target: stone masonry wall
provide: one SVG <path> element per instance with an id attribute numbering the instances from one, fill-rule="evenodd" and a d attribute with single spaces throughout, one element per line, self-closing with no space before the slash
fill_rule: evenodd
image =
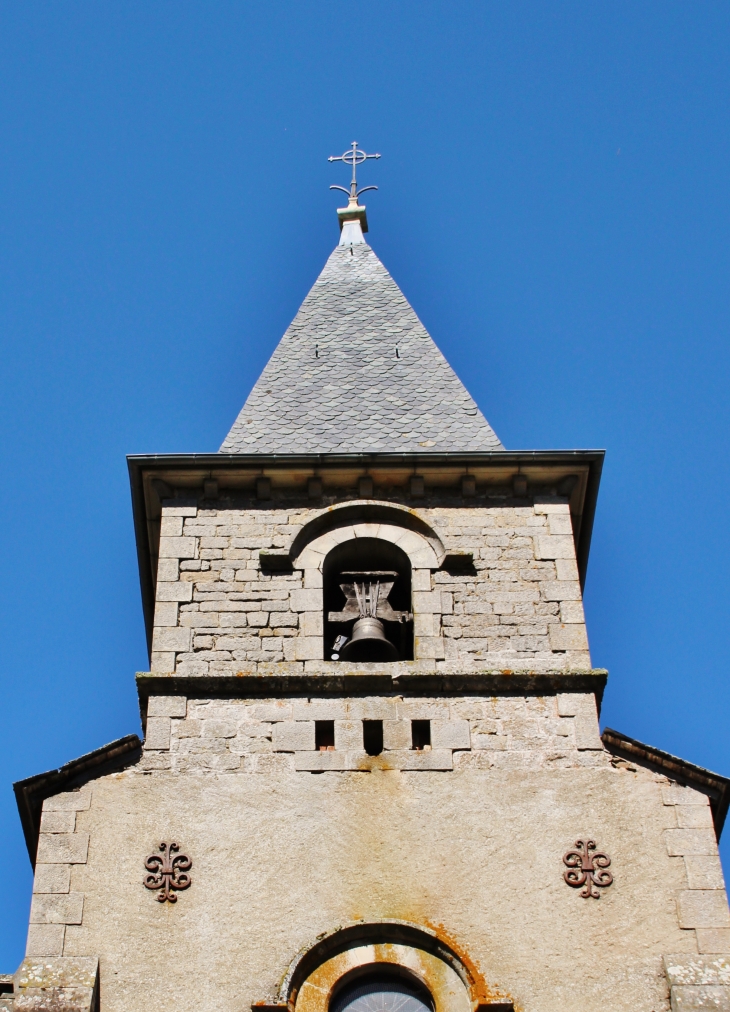
<path id="1" fill-rule="evenodd" d="M 416 661 L 445 670 L 585 670 L 591 667 L 569 510 L 567 500 L 544 497 L 529 505 L 507 505 L 498 500 L 448 506 L 425 506 L 414 512 L 434 530 L 447 552 L 473 553 L 474 572 L 456 575 L 436 567 L 413 569 L 413 601 Z M 230 507 L 167 500 L 163 505 L 151 670 L 189 675 L 234 674 L 265 664 L 286 662 L 299 666 L 323 660 L 321 571 L 295 568 L 291 574 L 262 572 L 258 557 L 262 550 L 286 552 L 303 526 L 323 513 L 322 509 L 276 503 L 276 507 L 250 500 Z M 414 539 L 418 536 L 404 530 L 403 537 Z"/>
<path id="2" fill-rule="evenodd" d="M 399 695 L 357 698 L 297 698 L 262 700 L 204 699 L 156 696 L 149 699 L 143 769 L 188 772 L 270 773 L 280 771 L 366 770 L 372 767 L 403 770 L 498 769 L 531 769 L 593 767 L 609 763 L 599 735 L 595 700 L 592 694 L 569 693 L 543 697 L 405 698 Z M 367 719 L 383 720 L 384 750 L 379 757 L 368 756 L 363 748 L 363 721 Z M 411 720 L 431 721 L 431 748 L 423 752 L 411 749 Z M 334 720 L 335 749 L 323 752 L 315 751 L 315 721 Z"/>

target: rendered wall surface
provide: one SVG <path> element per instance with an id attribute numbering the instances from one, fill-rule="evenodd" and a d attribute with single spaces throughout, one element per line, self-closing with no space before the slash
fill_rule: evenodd
<path id="1" fill-rule="evenodd" d="M 102 1012 L 201 1009 L 239 1012 L 274 996 L 291 960 L 320 934 L 356 920 L 398 919 L 430 926 L 459 944 L 492 986 L 526 1012 L 595 1012 L 669 1009 L 669 993 L 663 958 L 669 952 L 675 962 L 729 949 L 727 904 L 707 797 L 605 752 L 596 738 L 576 739 L 576 713 L 588 722 L 583 694 L 536 698 L 214 700 L 152 697 L 149 720 L 168 721 L 168 734 L 148 737 L 144 757 L 137 765 L 46 802 L 29 939 L 29 957 L 98 957 Z M 344 708 L 345 754 L 352 756 L 354 713 L 396 712 L 437 713 L 453 746 L 453 769 L 391 769 L 387 749 L 370 770 L 315 773 L 294 768 L 306 737 L 310 717 Z M 584 899 L 564 882 L 562 856 L 579 838 L 591 837 L 611 857 L 614 882 L 597 900 Z M 171 906 L 143 886 L 144 860 L 163 841 L 176 840 L 193 861 L 193 885 Z M 482 748 L 481 736 L 507 738 L 506 748 Z M 197 752 L 174 744 L 196 741 L 205 747 Z M 295 724 L 302 736 L 285 739 Z M 511 763 L 491 761 L 512 754 Z M 241 755 L 230 749 L 238 738 Z"/>
<path id="2" fill-rule="evenodd" d="M 694 796 L 699 829 L 681 829 L 671 787 L 661 775 L 613 766 L 605 753 L 599 766 L 526 770 L 458 768 L 448 771 L 296 772 L 279 761 L 257 773 L 148 771 L 144 764 L 94 782 L 81 792 L 88 805 L 75 813 L 75 833 L 44 844 L 43 859 L 70 861 L 67 897 L 83 897 L 83 914 L 64 926 L 63 956 L 99 955 L 102 1010 L 200 1010 L 239 1011 L 274 995 L 291 959 L 320 934 L 357 919 L 398 918 L 443 930 L 467 952 L 491 985 L 510 995 L 521 1009 L 543 1012 L 583 1012 L 669 1008 L 663 954 L 697 953 L 697 933 L 681 915 L 689 892 L 686 859 L 679 851 L 701 850 L 705 858 L 702 873 L 721 877 L 705 798 Z M 580 837 L 592 836 L 611 858 L 615 881 L 598 900 L 584 899 L 563 881 L 562 854 Z M 144 860 L 163 841 L 176 840 L 193 861 L 193 884 L 174 905 L 162 904 L 143 886 Z M 84 856 L 67 842 L 76 835 L 88 844 Z M 37 880 L 49 883 L 48 864 L 39 864 Z"/>

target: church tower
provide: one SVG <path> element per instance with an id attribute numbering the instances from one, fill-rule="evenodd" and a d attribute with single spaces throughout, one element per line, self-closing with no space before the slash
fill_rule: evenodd
<path id="1" fill-rule="evenodd" d="M 581 1012 L 655 1012 L 730 1009 L 730 918 L 717 845 L 730 798 L 730 781 L 597 724 L 607 673 L 591 663 L 582 599 L 603 451 L 507 451 L 366 239 L 367 221 L 353 175 L 364 154 L 354 145 L 348 206 L 339 211 L 340 239 L 217 453 L 128 458 L 151 669 L 136 676 L 145 740 L 133 735 L 14 786 L 35 875 L 26 957 L 0 997 L 5 1009 L 69 1012 Z"/>

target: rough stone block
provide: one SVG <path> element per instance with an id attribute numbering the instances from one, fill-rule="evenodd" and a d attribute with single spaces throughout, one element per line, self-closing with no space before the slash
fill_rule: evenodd
<path id="1" fill-rule="evenodd" d="M 468 720 L 433 720 L 431 724 L 431 742 L 434 749 L 470 749 L 470 729 Z"/>
<path id="2" fill-rule="evenodd" d="M 535 538 L 535 555 L 536 559 L 548 560 L 563 559 L 573 559 L 575 556 L 575 549 L 573 537 L 569 535 L 540 535 Z"/>
<path id="3" fill-rule="evenodd" d="M 155 651 L 151 653 L 150 668 L 151 672 L 162 673 L 171 673 L 175 671 L 175 652 L 165 652 Z"/>
<path id="4" fill-rule="evenodd" d="M 555 564 L 556 574 L 559 581 L 579 581 L 579 574 L 575 558 L 569 559 L 556 559 Z"/>
<path id="5" fill-rule="evenodd" d="M 361 720 L 335 720 L 334 724 L 335 728 L 335 749 L 339 751 L 354 750 L 363 750 L 363 725 Z"/>
<path id="6" fill-rule="evenodd" d="M 713 958 L 708 958 L 687 953 L 672 955 L 665 955 L 663 959 L 665 970 L 670 987 L 685 985 L 721 985 L 730 986 L 730 957 L 724 956 Z"/>
<path id="7" fill-rule="evenodd" d="M 441 699 L 418 699 L 406 698 L 397 702 L 397 714 L 399 719 L 414 720 L 449 720 L 449 701 Z"/>
<path id="8" fill-rule="evenodd" d="M 42 864 L 82 864 L 86 863 L 88 851 L 89 834 L 76 832 L 72 834 L 40 834 L 39 839 L 36 860 Z"/>
<path id="9" fill-rule="evenodd" d="M 577 578 L 573 581 L 560 580 L 554 581 L 544 581 L 540 583 L 540 589 L 544 601 L 581 601 L 580 583 Z"/>
<path id="10" fill-rule="evenodd" d="M 92 793 L 90 788 L 84 788 L 77 791 L 73 791 L 60 793 L 46 799 L 43 804 L 43 812 L 56 811 L 84 811 L 90 809 Z"/>
<path id="11" fill-rule="evenodd" d="M 59 957 L 52 960 L 37 960 L 26 957 L 14 976 L 14 985 L 17 992 L 26 989 L 49 988 L 94 988 L 98 971 L 98 959 L 94 957 Z"/>
<path id="12" fill-rule="evenodd" d="M 429 569 L 414 569 L 412 572 L 412 588 L 413 592 L 430 592 L 432 588 L 431 585 L 431 573 Z"/>
<path id="13" fill-rule="evenodd" d="M 582 624 L 561 625 L 556 624 L 548 626 L 550 645 L 551 650 L 558 651 L 588 650 L 588 643 L 586 629 Z"/>
<path id="14" fill-rule="evenodd" d="M 415 658 L 421 660 L 426 660 L 430 659 L 441 660 L 445 658 L 445 649 L 443 637 L 415 637 Z"/>
<path id="15" fill-rule="evenodd" d="M 440 632 L 441 623 L 440 616 L 429 613 L 415 613 L 413 629 L 416 638 L 432 637 Z"/>
<path id="16" fill-rule="evenodd" d="M 663 804 L 667 806 L 680 805 L 694 805 L 709 806 L 709 800 L 706 795 L 690 787 L 686 787 L 678 784 L 672 784 L 662 788 L 662 796 Z"/>
<path id="17" fill-rule="evenodd" d="M 160 537 L 181 537 L 183 532 L 183 517 L 163 515 L 160 524 Z"/>
<path id="18" fill-rule="evenodd" d="M 714 825 L 710 806 L 708 805 L 680 805 L 676 806 L 677 823 L 680 828 L 700 828 L 713 829 Z"/>
<path id="19" fill-rule="evenodd" d="M 576 600 L 574 601 L 562 601 L 560 605 L 560 614 L 561 622 L 565 624 L 585 624 L 585 619 L 582 601 Z"/>
<path id="20" fill-rule="evenodd" d="M 156 602 L 170 602 L 187 603 L 191 602 L 194 588 L 192 582 L 184 581 L 179 581 L 175 582 L 165 583 L 158 582 L 156 590 Z"/>
<path id="21" fill-rule="evenodd" d="M 31 905 L 30 922 L 34 924 L 82 924 L 84 893 L 69 893 L 67 894 L 34 894 Z"/>
<path id="22" fill-rule="evenodd" d="M 196 557 L 197 543 L 196 537 L 160 537 L 159 558 L 192 559 Z"/>
<path id="23" fill-rule="evenodd" d="M 304 589 L 317 589 L 321 590 L 323 586 L 323 576 L 321 570 L 312 568 L 308 568 L 303 571 L 303 585 Z"/>
<path id="24" fill-rule="evenodd" d="M 601 740 L 595 698 L 592 694 L 586 694 L 583 698 L 579 709 L 574 719 L 574 731 L 576 748 L 580 750 L 603 750 L 603 744 Z"/>
<path id="25" fill-rule="evenodd" d="M 315 660 L 322 660 L 324 647 L 322 638 L 318 637 L 304 637 L 300 636 L 293 639 L 294 647 L 294 659 L 298 661 Z"/>
<path id="26" fill-rule="evenodd" d="M 65 934 L 65 924 L 29 924 L 26 948 L 26 956 L 39 957 L 62 956 Z"/>
<path id="27" fill-rule="evenodd" d="M 725 954 L 730 953 L 730 929 L 726 928 L 697 928 L 695 931 L 697 939 L 698 951 L 703 954 Z"/>
<path id="28" fill-rule="evenodd" d="M 726 896 L 724 890 L 686 890 L 678 893 L 677 899 L 680 928 L 730 928 L 730 913 Z"/>
<path id="29" fill-rule="evenodd" d="M 572 539 L 573 531 L 571 518 L 569 513 L 553 513 L 548 515 L 547 520 L 548 531 L 550 535 L 570 535 Z"/>
<path id="30" fill-rule="evenodd" d="M 668 854 L 672 856 L 699 855 L 717 855 L 717 844 L 714 831 L 707 829 L 690 829 L 673 828 L 665 830 L 665 838 Z"/>
<path id="31" fill-rule="evenodd" d="M 51 864 L 47 865 L 36 864 L 34 877 L 33 892 L 39 894 L 68 893 L 70 889 L 70 877 L 71 869 L 70 865 Z"/>
<path id="32" fill-rule="evenodd" d="M 206 718 L 201 722 L 202 726 L 202 734 L 203 738 L 223 739 L 236 737 L 238 730 L 236 723 L 232 720 L 223 720 Z"/>
<path id="33" fill-rule="evenodd" d="M 352 768 L 348 752 L 329 751 L 325 752 L 304 751 L 294 753 L 294 768 L 298 771 L 320 772 L 327 771 L 342 771 Z"/>
<path id="34" fill-rule="evenodd" d="M 686 986 L 682 985 L 671 989 L 671 1006 L 672 1012 L 730 1012 L 730 987 L 716 986 Z"/>
<path id="35" fill-rule="evenodd" d="M 75 829 L 76 815 L 76 811 L 44 811 L 41 820 L 40 831 L 44 833 L 73 833 Z"/>
<path id="36" fill-rule="evenodd" d="M 157 582 L 177 582 L 179 575 L 179 560 L 171 558 L 169 559 L 162 559 L 158 560 L 157 577 Z"/>
<path id="37" fill-rule="evenodd" d="M 453 766 L 453 757 L 450 749 L 433 749 L 429 751 L 418 751 L 414 750 L 394 751 L 389 752 L 387 757 L 388 765 L 405 771 L 426 770 L 451 770 Z"/>
<path id="38" fill-rule="evenodd" d="M 182 696 L 150 696 L 148 702 L 147 713 L 148 717 L 166 717 L 185 718 L 187 709 L 187 698 Z"/>
<path id="39" fill-rule="evenodd" d="M 383 737 L 385 750 L 405 750 L 410 748 L 411 744 L 411 724 L 410 720 L 383 720 Z"/>
<path id="40" fill-rule="evenodd" d="M 288 752 L 311 751 L 315 750 L 315 726 L 314 721 L 293 721 L 291 722 L 282 722 L 274 724 L 272 738 L 274 751 L 284 751 Z"/>
<path id="41" fill-rule="evenodd" d="M 442 595 L 440 590 L 428 592 L 413 592 L 413 606 L 414 614 L 424 613 L 425 614 L 440 614 L 442 611 Z"/>
<path id="42" fill-rule="evenodd" d="M 155 628 L 153 634 L 153 642 L 152 649 L 155 651 L 167 651 L 187 653 L 191 651 L 191 644 L 192 630 L 189 628 Z"/>
<path id="43" fill-rule="evenodd" d="M 585 704 L 587 694 L 583 693 L 557 693 L 557 706 L 559 716 L 563 717 L 576 716 L 581 709 Z"/>
<path id="44" fill-rule="evenodd" d="M 177 602 L 160 602 L 158 601 L 155 606 L 154 619 L 154 625 L 158 627 L 175 627 L 178 623 L 178 606 Z"/>
<path id="45" fill-rule="evenodd" d="M 721 862 L 719 856 L 685 856 L 684 860 L 688 883 L 690 890 L 724 889 L 725 885 Z M 720 950 L 730 952 L 730 946 L 726 949 Z"/>
<path id="46" fill-rule="evenodd" d="M 323 608 L 322 590 L 314 589 L 292 590 L 290 597 L 292 610 L 298 612 L 321 612 Z"/>
<path id="47" fill-rule="evenodd" d="M 169 750 L 170 746 L 171 726 L 171 721 L 169 717 L 148 717 L 146 727 L 146 734 L 143 747 L 147 750 Z"/>
<path id="48" fill-rule="evenodd" d="M 347 700 L 347 716 L 351 719 L 367 719 L 396 720 L 396 699 L 387 697 L 361 697 Z"/>
<path id="49" fill-rule="evenodd" d="M 348 704 L 347 700 L 340 698 L 325 699 L 293 700 L 291 720 L 298 721 L 307 721 L 344 719 L 348 718 Z M 285 718 L 278 716 L 277 721 Z"/>
<path id="50" fill-rule="evenodd" d="M 323 612 L 304 612 L 301 616 L 300 622 L 301 634 L 305 637 L 322 637 L 324 630 Z M 279 620 L 278 614 L 275 621 Z"/>

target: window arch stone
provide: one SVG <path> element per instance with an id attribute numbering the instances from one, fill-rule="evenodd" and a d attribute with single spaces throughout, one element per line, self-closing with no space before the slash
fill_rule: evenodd
<path id="1" fill-rule="evenodd" d="M 293 560 L 293 567 L 303 573 L 302 611 L 301 628 L 304 634 L 297 639 L 297 659 L 324 659 L 323 590 L 323 570 L 326 556 L 341 543 L 359 538 L 376 538 L 390 543 L 405 553 L 411 565 L 411 574 L 413 625 L 413 660 L 442 660 L 445 652 L 441 623 L 441 615 L 452 610 L 451 596 L 432 587 L 431 573 L 439 568 L 440 560 L 432 543 L 422 533 L 387 523 L 358 522 L 329 529 L 309 542 Z M 298 596 L 292 595 L 293 601 L 299 600 Z"/>
<path id="2" fill-rule="evenodd" d="M 471 1012 L 477 1006 L 500 1000 L 466 958 L 456 951 L 452 945 L 433 930 L 403 921 L 377 921 L 352 924 L 319 938 L 313 946 L 300 952 L 287 971 L 280 989 L 279 1002 L 294 1012 L 330 1012 L 330 1001 L 342 987 L 360 974 L 379 973 L 386 968 L 418 983 L 431 996 L 435 1012 Z M 510 1007 L 508 1002 L 500 1007 Z"/>

